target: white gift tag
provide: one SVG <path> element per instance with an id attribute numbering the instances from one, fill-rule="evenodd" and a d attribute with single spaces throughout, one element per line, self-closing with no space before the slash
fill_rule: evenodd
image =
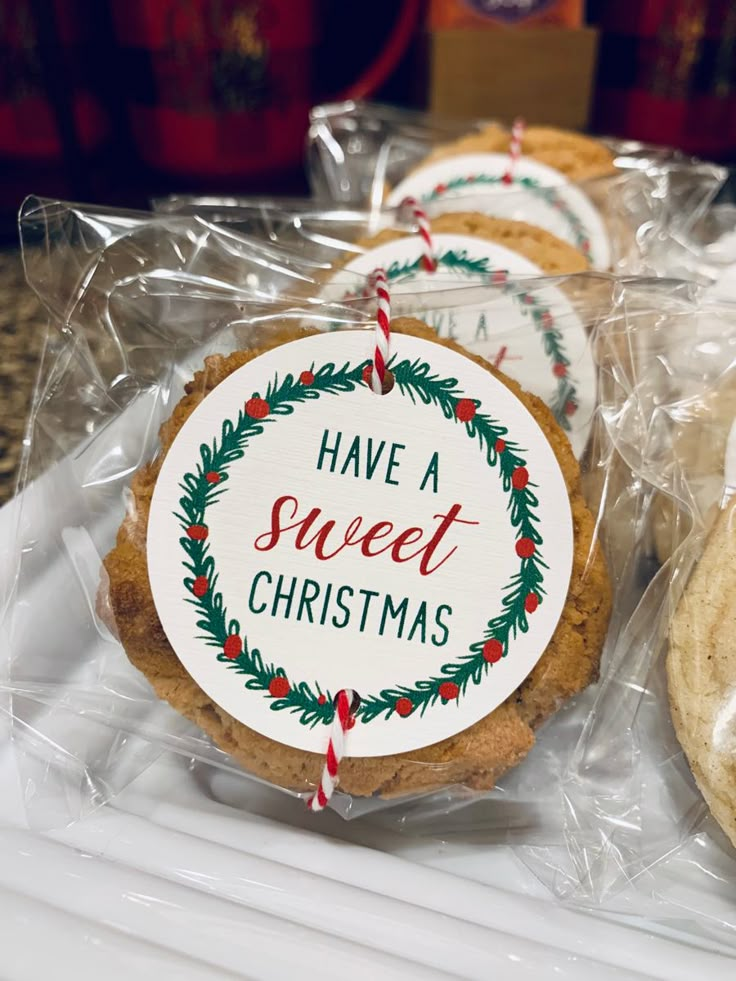
<path id="1" fill-rule="evenodd" d="M 448 211 L 476 211 L 497 217 L 521 221 L 543 228 L 578 248 L 590 261 L 593 269 L 608 270 L 611 263 L 610 241 L 601 215 L 584 192 L 569 182 L 561 172 L 523 156 L 516 162 L 511 183 L 505 183 L 503 178 L 509 167 L 508 154 L 475 153 L 453 156 L 428 165 L 410 174 L 393 189 L 388 198 L 388 205 L 397 206 L 408 196 L 414 197 L 426 208 Z"/>
<path id="2" fill-rule="evenodd" d="M 357 257 L 334 276 L 322 294 L 326 301 L 339 301 L 355 292 L 356 286 L 378 267 L 385 269 L 393 297 L 394 312 L 411 313 L 435 328 L 440 336 L 453 338 L 472 353 L 477 353 L 547 402 L 580 457 L 586 446 L 596 402 L 596 370 L 584 326 L 561 290 L 531 282 L 527 291 L 517 282 L 504 286 L 504 277 L 494 276 L 499 270 L 514 276 L 544 277 L 544 273 L 526 258 L 502 246 L 477 237 L 442 233 L 431 236 L 438 269 L 428 274 L 422 266 L 423 243 L 417 235 L 390 241 Z M 462 305 L 452 302 L 451 290 L 456 287 L 481 286 L 496 282 L 497 289 L 489 290 L 485 299 Z M 412 309 L 400 300 L 405 292 L 415 294 L 425 302 Z M 431 303 L 428 294 L 443 292 L 447 298 Z"/>
<path id="3" fill-rule="evenodd" d="M 346 754 L 361 757 L 409 751 L 463 730 L 498 706 L 526 677 L 548 644 L 565 602 L 574 551 L 571 512 L 563 476 L 547 440 L 525 405 L 478 365 L 440 345 L 408 336 L 392 335 L 393 391 L 375 396 L 364 379 L 373 334 L 359 331 L 315 335 L 271 350 L 231 374 L 194 410 L 168 451 L 154 493 L 148 527 L 148 568 L 157 611 L 170 643 L 193 678 L 228 713 L 269 738 L 300 749 L 323 753 L 335 695 L 342 687 L 357 691 L 361 699 Z"/>

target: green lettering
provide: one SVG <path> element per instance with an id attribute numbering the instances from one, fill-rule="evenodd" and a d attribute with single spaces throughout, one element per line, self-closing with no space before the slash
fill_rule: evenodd
<path id="1" fill-rule="evenodd" d="M 263 570 L 256 574 L 253 580 L 250 592 L 248 603 L 249 608 L 252 613 L 257 614 L 264 612 L 267 606 L 267 602 L 264 601 L 257 609 L 254 605 L 254 595 L 260 579 L 265 578 L 268 584 L 271 584 L 273 580 L 269 572 Z"/>
<path id="2" fill-rule="evenodd" d="M 432 489 L 434 494 L 438 492 L 438 476 L 439 456 L 438 451 L 435 451 L 432 456 L 420 486 L 420 491 L 424 490 L 427 481 L 432 477 L 433 485 Z"/>
<path id="3" fill-rule="evenodd" d="M 329 603 L 332 590 L 332 583 L 328 583 L 325 592 L 322 611 L 320 618 L 320 625 L 324 625 L 326 620 Z"/>
<path id="4" fill-rule="evenodd" d="M 373 444 L 373 439 L 369 437 L 368 442 L 366 473 L 368 480 L 372 479 L 385 446 L 385 440 L 382 440 L 374 458 L 372 454 Z"/>
<path id="5" fill-rule="evenodd" d="M 297 620 L 301 621 L 304 609 L 306 609 L 309 622 L 313 624 L 312 608 L 312 604 L 319 594 L 320 590 L 320 586 L 318 582 L 308 578 L 304 580 L 297 613 Z"/>
<path id="6" fill-rule="evenodd" d="M 354 591 L 350 586 L 344 585 L 338 590 L 336 597 L 336 605 L 342 610 L 345 615 L 342 622 L 338 622 L 335 616 L 332 617 L 332 623 L 334 627 L 340 629 L 345 627 L 348 623 L 350 619 L 350 608 L 345 606 L 342 601 L 343 593 L 347 592 L 351 597 L 354 595 Z"/>
<path id="7" fill-rule="evenodd" d="M 365 627 L 367 617 L 371 601 L 375 597 L 379 595 L 377 591 L 362 589 L 358 592 L 365 596 L 365 600 L 360 625 L 360 631 L 363 632 Z"/>
<path id="8" fill-rule="evenodd" d="M 431 638 L 433 646 L 440 647 L 446 644 L 449 637 L 449 627 L 442 621 L 441 614 L 444 610 L 450 617 L 452 614 L 452 608 L 446 604 L 442 604 L 437 609 L 435 616 L 436 625 L 441 629 L 443 633 L 440 640 L 434 633 Z"/>
<path id="9" fill-rule="evenodd" d="M 278 579 L 276 590 L 273 601 L 271 612 L 272 617 L 276 617 L 278 610 L 279 604 L 282 599 L 286 599 L 286 610 L 284 614 L 284 618 L 288 619 L 290 615 L 290 611 L 294 595 L 297 580 L 296 577 L 292 577 L 290 589 L 286 592 L 283 591 L 284 576 L 281 574 Z"/>
<path id="10" fill-rule="evenodd" d="M 421 628 L 421 642 L 423 645 L 426 641 L 426 631 L 427 609 L 426 601 L 423 601 L 420 605 L 419 610 L 415 618 L 407 639 L 410 641 L 413 639 L 414 635 L 418 628 Z"/>
<path id="11" fill-rule="evenodd" d="M 393 443 L 391 449 L 387 468 L 385 481 L 387 484 L 398 485 L 398 480 L 392 480 L 391 478 L 392 470 L 398 468 L 400 464 L 396 457 L 398 451 L 406 449 L 404 444 Z"/>
<path id="12" fill-rule="evenodd" d="M 394 608 L 392 596 L 387 594 L 384 601 L 384 605 L 379 628 L 379 635 L 383 637 L 387 619 L 395 620 L 398 617 L 400 617 L 397 634 L 397 638 L 401 638 L 403 633 L 408 605 L 408 597 L 406 597 Z"/>
<path id="13" fill-rule="evenodd" d="M 334 472 L 336 464 L 336 459 L 342 435 L 339 431 L 337 434 L 334 446 L 328 446 L 329 429 L 325 429 L 323 435 L 320 448 L 317 465 L 318 470 L 322 469 L 323 460 L 325 456 L 331 456 L 330 467 L 330 472 Z"/>
<path id="14" fill-rule="evenodd" d="M 353 440 L 340 473 L 344 476 L 352 461 L 354 468 L 354 476 L 358 478 L 359 474 L 360 442 L 360 436 L 356 435 Z"/>

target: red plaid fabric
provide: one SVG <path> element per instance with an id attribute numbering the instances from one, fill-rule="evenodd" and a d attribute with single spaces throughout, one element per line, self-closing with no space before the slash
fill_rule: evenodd
<path id="1" fill-rule="evenodd" d="M 220 176 L 285 167 L 301 156 L 312 96 L 311 80 L 313 51 L 316 43 L 316 8 L 312 0 L 267 0 L 156 0 L 111 0 L 131 127 L 141 157 L 156 168 L 199 176 Z"/>
<path id="2" fill-rule="evenodd" d="M 30 0 L 9 0 L 0 4 L 0 156 L 42 160 L 59 158 L 63 152 L 58 123 L 47 88 L 41 61 L 39 29 L 34 17 Z M 63 77 L 56 79 L 56 84 L 65 87 L 69 95 L 78 143 L 86 151 L 100 144 L 106 134 L 106 121 L 93 78 L 94 66 L 93 40 L 90 30 L 90 5 L 97 0 L 57 0 L 49 5 L 48 18 L 53 27 L 57 58 Z"/>
<path id="3" fill-rule="evenodd" d="M 601 0 L 598 18 L 602 31 L 595 116 L 596 130 L 616 135 L 677 146 L 688 151 L 714 157 L 732 155 L 736 148 L 736 3 L 731 0 Z"/>

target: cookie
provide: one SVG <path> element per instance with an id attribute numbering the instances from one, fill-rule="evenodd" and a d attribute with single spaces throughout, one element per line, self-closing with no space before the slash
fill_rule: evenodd
<path id="1" fill-rule="evenodd" d="M 715 819 L 736 847 L 736 726 L 734 719 L 733 701 L 736 688 L 736 612 L 732 590 L 736 591 L 736 497 L 718 515 L 702 555 L 678 605 L 671 624 L 667 665 L 669 701 L 674 728 L 697 783 Z"/>
<path id="2" fill-rule="evenodd" d="M 582 497 L 578 465 L 567 439 L 544 404 L 481 359 L 468 354 L 451 341 L 439 341 L 432 330 L 413 318 L 398 318 L 391 329 L 447 345 L 487 369 L 523 401 L 544 432 L 558 460 L 570 495 L 575 542 L 571 582 L 561 618 L 546 650 L 520 688 L 493 712 L 461 733 L 408 754 L 343 760 L 340 769 L 340 789 L 353 795 L 393 797 L 459 783 L 474 788 L 492 788 L 502 773 L 522 760 L 534 744 L 534 730 L 569 698 L 595 679 L 610 612 L 610 588 L 606 568 L 595 539 L 595 522 Z M 206 358 L 205 366 L 186 387 L 186 393 L 160 431 L 162 453 L 133 476 L 129 512 L 118 532 L 117 543 L 104 562 L 110 593 L 101 599 L 100 608 L 116 631 L 131 662 L 146 676 L 157 695 L 197 725 L 249 772 L 269 782 L 297 791 L 312 789 L 319 779 L 324 757 L 277 743 L 243 725 L 212 702 L 187 673 L 169 644 L 157 615 L 148 578 L 146 554 L 146 529 L 153 492 L 165 453 L 193 410 L 224 378 L 271 347 L 315 332 L 287 327 L 276 331 L 260 348 Z"/>
<path id="3" fill-rule="evenodd" d="M 549 275 L 571 274 L 588 271 L 589 267 L 588 261 L 576 248 L 547 231 L 527 223 L 492 217 L 473 212 L 451 212 L 431 219 L 432 232 L 470 235 L 501 245 L 525 257 Z M 411 233 L 387 229 L 370 238 L 359 240 L 358 245 L 365 249 L 373 248 Z"/>
<path id="4" fill-rule="evenodd" d="M 483 125 L 476 131 L 467 134 L 449 143 L 439 145 L 422 160 L 419 166 L 422 167 L 440 160 L 463 154 L 498 152 L 505 152 L 509 149 L 510 134 L 504 127 L 496 123 L 489 123 Z"/>
<path id="5" fill-rule="evenodd" d="M 525 131 L 522 141 L 522 154 L 547 165 L 561 172 L 570 180 L 576 182 L 616 174 L 615 156 L 602 142 L 572 131 L 542 126 L 530 126 Z M 483 152 L 503 153 L 508 151 L 510 135 L 495 124 L 491 124 L 454 142 L 438 147 L 423 160 L 421 166 L 456 155 Z"/>
<path id="6" fill-rule="evenodd" d="M 616 174 L 615 157 L 611 150 L 598 140 L 575 132 L 551 127 L 531 126 L 526 129 L 522 142 L 522 153 L 561 172 L 573 182 Z"/>

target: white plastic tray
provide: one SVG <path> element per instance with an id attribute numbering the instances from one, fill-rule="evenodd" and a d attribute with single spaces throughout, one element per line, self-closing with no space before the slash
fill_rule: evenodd
<path id="1" fill-rule="evenodd" d="M 508 847 L 406 836 L 343 820 L 333 814 L 311 815 L 298 800 L 204 764 L 188 765 L 182 758 L 164 755 L 110 804 L 62 830 L 34 831 L 28 827 L 21 799 L 34 788 L 20 787 L 13 746 L 3 731 L 0 752 L 0 971 L 4 981 L 33 981 L 46 976 L 63 979 L 199 978 L 379 978 L 565 979 L 591 981 L 653 978 L 669 981 L 734 978 L 736 961 L 703 934 L 678 929 L 689 907 L 702 910 L 702 876 L 690 884 L 682 873 L 697 856 L 679 855 L 669 870 L 678 905 L 662 904 L 648 920 L 637 915 L 644 906 L 636 895 L 618 897 L 618 914 L 575 910 L 558 904 Z M 53 470 L 25 492 L 23 525 L 41 535 L 50 522 L 65 522 L 62 500 L 49 517 L 55 477 Z M 0 597 L 8 595 L 15 558 L 12 534 L 18 501 L 0 511 Z M 25 616 L 43 618 L 53 598 L 48 589 L 32 588 L 13 600 L 26 605 Z M 2 657 L 8 657 L 8 632 L 0 633 Z"/>

